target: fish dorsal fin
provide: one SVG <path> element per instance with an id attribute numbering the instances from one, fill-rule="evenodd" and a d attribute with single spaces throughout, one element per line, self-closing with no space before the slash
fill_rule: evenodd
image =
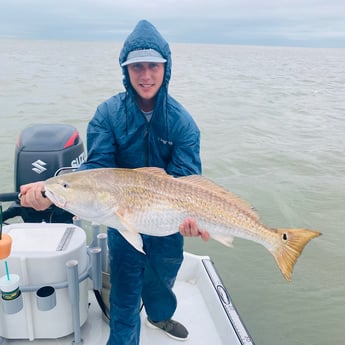
<path id="1" fill-rule="evenodd" d="M 190 175 L 188 176 L 179 177 L 178 179 L 190 184 L 206 189 L 218 194 L 227 200 L 248 213 L 254 218 L 258 220 L 259 216 L 254 209 L 249 203 L 242 199 L 237 195 L 229 191 L 207 178 L 203 176 L 199 175 Z"/>
<path id="2" fill-rule="evenodd" d="M 141 167 L 143 168 L 139 168 L 133 169 L 133 170 L 146 173 L 162 177 L 169 177 L 173 178 L 172 176 L 167 174 L 165 170 L 163 168 L 155 167 Z"/>

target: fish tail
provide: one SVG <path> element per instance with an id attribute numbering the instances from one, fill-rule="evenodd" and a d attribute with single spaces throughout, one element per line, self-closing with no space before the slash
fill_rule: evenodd
<path id="1" fill-rule="evenodd" d="M 275 230 L 278 234 L 280 239 L 279 243 L 271 252 L 275 259 L 285 279 L 289 281 L 291 280 L 292 272 L 295 264 L 298 258 L 301 254 L 304 248 L 310 240 L 321 235 L 321 233 L 317 231 L 305 229 L 289 229 L 279 228 Z"/>

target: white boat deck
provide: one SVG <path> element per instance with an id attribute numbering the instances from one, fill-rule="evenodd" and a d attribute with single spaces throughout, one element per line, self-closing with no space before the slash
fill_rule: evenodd
<path id="1" fill-rule="evenodd" d="M 199 257 L 186 253 L 186 258 L 180 272 L 175 286 L 175 290 L 178 300 L 178 307 L 174 316 L 175 319 L 183 323 L 189 329 L 189 339 L 184 343 L 192 345 L 230 345 L 253 344 L 247 334 L 243 334 L 244 329 L 242 324 L 238 323 L 240 336 L 237 335 L 222 305 L 218 294 L 210 282 L 207 274 Z M 109 332 L 108 324 L 104 320 L 101 310 L 93 295 L 90 290 L 89 299 L 90 306 L 87 320 L 81 328 L 81 337 L 83 340 L 83 345 L 101 345 L 106 344 Z M 145 324 L 145 311 L 143 310 L 141 316 L 142 320 L 141 337 L 140 345 L 170 345 L 179 343 L 175 340 L 170 338 L 160 330 L 148 328 Z M 48 345 L 52 344 L 56 345 L 79 344 L 74 342 L 74 334 L 68 336 L 56 339 L 36 339 L 32 341 L 27 340 L 7 339 L 0 339 L 0 345 L 33 345 L 40 344 Z M 235 313 L 235 320 L 238 316 L 230 301 L 229 306 L 231 310 Z"/>

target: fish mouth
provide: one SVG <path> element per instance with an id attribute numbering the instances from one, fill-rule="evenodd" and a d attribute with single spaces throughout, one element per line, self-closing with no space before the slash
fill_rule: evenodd
<path id="1" fill-rule="evenodd" d="M 61 208 L 65 208 L 67 204 L 66 200 L 62 197 L 61 196 L 57 196 L 52 192 L 48 190 L 46 190 L 45 193 L 49 200 L 53 202 L 57 207 Z"/>

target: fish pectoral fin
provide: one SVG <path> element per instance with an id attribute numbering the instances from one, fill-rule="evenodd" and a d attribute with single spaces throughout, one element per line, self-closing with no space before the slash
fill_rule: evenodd
<path id="1" fill-rule="evenodd" d="M 117 210 L 119 211 L 115 212 L 116 215 L 120 221 L 124 228 L 120 229 L 117 229 L 119 232 L 125 239 L 129 243 L 137 250 L 142 253 L 145 254 L 143 247 L 143 241 L 138 231 L 128 222 L 124 216 L 125 216 L 125 212 L 122 210 Z"/>
<path id="2" fill-rule="evenodd" d="M 125 218 L 124 215 L 125 213 L 121 211 L 117 211 L 119 212 L 115 212 L 115 213 L 123 226 L 124 226 L 124 229 L 118 229 L 118 230 L 123 237 L 136 249 L 140 252 L 144 254 L 146 254 L 143 249 L 143 242 L 141 237 L 138 231 L 135 229 L 133 227 Z"/>
<path id="3" fill-rule="evenodd" d="M 212 238 L 217 241 L 228 247 L 233 248 L 233 243 L 234 237 L 227 235 L 228 236 L 220 235 L 211 235 Z"/>

